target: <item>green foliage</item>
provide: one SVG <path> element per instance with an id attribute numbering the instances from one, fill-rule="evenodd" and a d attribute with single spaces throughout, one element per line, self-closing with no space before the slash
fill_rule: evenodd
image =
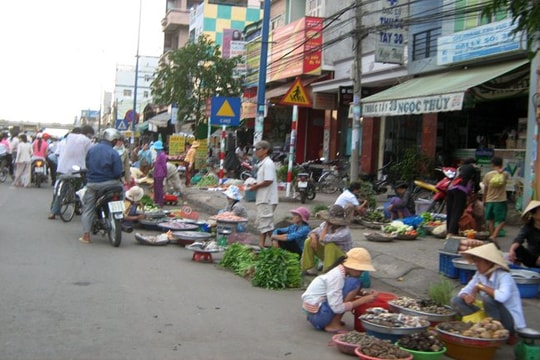
<path id="1" fill-rule="evenodd" d="M 497 15 L 503 14 L 509 9 L 513 22 L 517 24 L 516 28 L 512 31 L 511 35 L 514 35 L 519 32 L 523 32 L 527 34 L 527 44 L 529 50 L 534 50 L 532 46 L 534 42 L 534 35 L 540 31 L 540 0 L 490 0 L 483 4 L 482 5 L 482 16 L 490 19 Z"/>
<path id="2" fill-rule="evenodd" d="M 251 282 L 255 286 L 271 289 L 298 288 L 302 283 L 299 259 L 299 255 L 279 248 L 269 248 L 267 249 L 261 249 L 255 261 L 255 273 Z"/>
<path id="3" fill-rule="evenodd" d="M 453 297 L 456 292 L 455 286 L 453 282 L 445 277 L 441 276 L 439 283 L 431 284 L 428 289 L 428 294 L 430 299 L 440 306 L 450 305 L 451 298 Z"/>
<path id="4" fill-rule="evenodd" d="M 287 180 L 288 169 L 288 165 L 283 165 L 277 169 L 277 180 L 281 182 L 286 182 Z M 293 179 L 295 179 L 299 171 L 299 169 L 295 167 L 293 167 L 292 171 L 292 175 Z"/>
<path id="5" fill-rule="evenodd" d="M 252 249 L 240 243 L 234 243 L 229 245 L 226 250 L 221 261 L 220 260 L 220 265 L 235 272 L 236 274 L 244 277 L 248 275 L 251 269 L 254 265 L 255 255 Z"/>
<path id="6" fill-rule="evenodd" d="M 368 205 L 366 206 L 370 209 L 373 209 L 377 207 L 377 204 L 376 195 L 373 189 L 373 187 L 371 183 L 366 181 L 358 180 L 358 181 L 361 185 L 359 195 L 360 200 L 362 201 L 364 200 L 368 200 Z"/>
<path id="7" fill-rule="evenodd" d="M 316 204 L 318 205 L 314 205 L 312 208 L 311 214 L 314 215 L 318 213 L 319 211 L 323 211 L 328 210 L 328 205 L 322 204 Z"/>
<path id="8" fill-rule="evenodd" d="M 222 58 L 219 46 L 206 35 L 201 35 L 196 42 L 190 42 L 180 49 L 167 53 L 162 59 L 159 67 L 151 84 L 152 94 L 156 103 L 161 104 L 178 104 L 178 121 L 183 122 L 190 120 L 195 120 L 197 125 L 206 119 L 206 99 L 216 96 L 239 96 L 242 91 L 242 78 L 233 77 L 233 71 L 240 61 L 240 57 L 228 59 Z"/>
<path id="9" fill-rule="evenodd" d="M 394 181 L 402 180 L 410 184 L 416 179 L 425 177 L 429 175 L 433 172 L 433 162 L 435 161 L 419 151 L 415 147 L 411 147 L 406 149 L 398 158 L 398 161 L 392 164 L 389 169 L 389 177 Z"/>

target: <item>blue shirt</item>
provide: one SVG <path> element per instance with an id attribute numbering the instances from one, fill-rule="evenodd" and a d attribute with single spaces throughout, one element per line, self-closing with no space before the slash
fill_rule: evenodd
<path id="1" fill-rule="evenodd" d="M 123 170 L 122 161 L 118 153 L 108 141 L 103 141 L 90 147 L 86 156 L 86 168 L 88 169 L 87 178 L 88 183 L 99 183 L 114 180 L 118 180 L 121 178 Z"/>
<path id="2" fill-rule="evenodd" d="M 294 241 L 298 244 L 299 248 L 303 251 L 304 245 L 304 241 L 306 240 L 307 236 L 311 230 L 309 226 L 305 222 L 300 225 L 292 224 L 291 226 L 276 229 L 273 231 L 273 235 L 287 234 L 286 241 Z"/>

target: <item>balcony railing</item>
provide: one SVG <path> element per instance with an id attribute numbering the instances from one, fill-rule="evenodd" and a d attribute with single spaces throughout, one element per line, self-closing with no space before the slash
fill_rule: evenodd
<path id="1" fill-rule="evenodd" d="M 168 32 L 175 31 L 181 27 L 185 27 L 189 26 L 190 14 L 189 10 L 172 9 L 167 12 L 166 17 L 162 19 L 161 23 L 163 31 Z"/>

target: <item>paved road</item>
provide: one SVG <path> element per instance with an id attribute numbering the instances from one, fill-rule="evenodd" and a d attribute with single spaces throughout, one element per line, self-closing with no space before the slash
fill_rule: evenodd
<path id="1" fill-rule="evenodd" d="M 345 356 L 329 345 L 330 335 L 313 330 L 304 319 L 300 306 L 301 289 L 273 291 L 252 287 L 249 282 L 214 265 L 191 262 L 191 252 L 178 246 L 149 247 L 138 245 L 131 234 L 125 234 L 121 248 L 112 248 L 104 238 L 98 238 L 89 246 L 76 241 L 81 231 L 80 219 L 76 217 L 70 224 L 45 219 L 51 193 L 50 188 L 15 189 L 6 184 L 0 184 L 0 204 L 2 224 L 0 231 L 0 285 L 3 291 L 0 306 L 0 359 L 239 359 L 333 359 Z M 366 242 L 360 236 L 361 229 L 355 229 L 355 241 L 372 252 L 377 269 L 372 282 L 374 288 L 403 295 L 420 294 L 427 281 L 437 277 L 436 271 L 428 269 L 434 278 L 421 275 L 423 263 L 440 244 L 440 240 L 426 239 L 410 242 L 397 242 L 385 245 Z M 222 207 L 225 203 L 220 194 L 191 190 L 187 200 L 194 205 L 200 201 L 209 207 L 208 194 Z M 530 319 L 538 324 L 538 300 L 531 300 L 526 309 Z M 506 346 L 498 352 L 496 359 L 508 359 L 512 349 Z M 199 206 L 203 217 L 213 214 L 214 208 Z M 354 319 L 350 313 L 344 318 L 351 329 Z M 284 202 L 280 211 L 287 213 Z"/>

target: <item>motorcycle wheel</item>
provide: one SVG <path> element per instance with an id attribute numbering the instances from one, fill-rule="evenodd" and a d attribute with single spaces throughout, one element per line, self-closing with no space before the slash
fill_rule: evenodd
<path id="1" fill-rule="evenodd" d="M 313 184 L 309 184 L 308 187 L 307 192 L 307 196 L 306 196 L 309 201 L 314 200 L 316 196 L 315 186 Z"/>
<path id="2" fill-rule="evenodd" d="M 121 224 L 120 220 L 114 218 L 113 214 L 109 213 L 107 222 L 108 222 L 107 236 L 112 246 L 117 247 L 119 246 L 121 242 L 122 232 Z"/>
<path id="3" fill-rule="evenodd" d="M 305 204 L 307 196 L 307 191 L 302 191 L 300 194 L 300 199 L 302 204 Z"/>
<path id="4" fill-rule="evenodd" d="M 438 213 L 442 213 L 446 204 L 446 202 L 445 200 L 442 200 L 438 201 L 433 201 L 427 209 L 426 212 L 440 214 Z"/>
<path id="5" fill-rule="evenodd" d="M 6 181 L 9 174 L 9 172 L 8 168 L 3 166 L 3 164 L 1 164 L 0 173 L 0 182 L 3 183 Z"/>
<path id="6" fill-rule="evenodd" d="M 70 222 L 73 218 L 75 214 L 76 204 L 76 197 L 75 190 L 72 184 L 68 182 L 63 182 L 60 186 L 59 194 L 56 196 L 61 196 L 60 214 L 60 218 L 61 218 L 63 222 Z"/>

